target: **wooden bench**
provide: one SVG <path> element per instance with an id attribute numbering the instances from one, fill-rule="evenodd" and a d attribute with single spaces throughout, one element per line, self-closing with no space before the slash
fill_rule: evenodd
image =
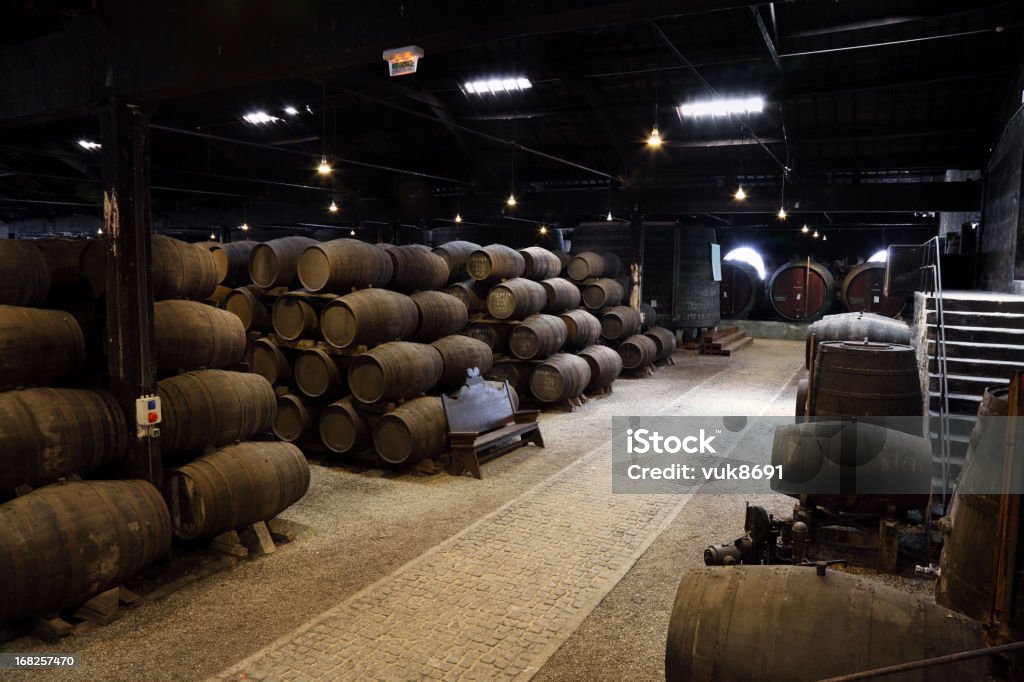
<path id="1" fill-rule="evenodd" d="M 516 410 L 507 381 L 500 389 L 480 378 L 478 368 L 468 370 L 469 378 L 454 398 L 443 394 L 442 401 L 448 424 L 451 452 L 447 468 L 450 475 L 459 476 L 467 471 L 481 480 L 480 463 L 499 456 L 529 443 L 544 447 L 538 420 L 539 410 Z"/>

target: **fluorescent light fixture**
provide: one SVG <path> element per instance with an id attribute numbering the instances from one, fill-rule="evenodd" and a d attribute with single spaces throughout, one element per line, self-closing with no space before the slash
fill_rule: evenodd
<path id="1" fill-rule="evenodd" d="M 99 143 L 84 139 L 81 139 L 76 142 L 79 146 L 86 150 L 92 151 L 95 150 L 100 149 L 102 145 Z"/>
<path id="2" fill-rule="evenodd" d="M 476 94 L 480 95 L 527 90 L 533 86 L 529 78 L 521 77 L 516 78 L 491 79 L 485 80 L 471 81 L 464 83 L 463 87 L 464 91 L 470 94 Z"/>
<path id="3" fill-rule="evenodd" d="M 243 120 L 254 125 L 258 125 L 280 121 L 281 118 L 270 115 L 263 111 L 255 111 L 257 112 L 252 112 L 243 116 Z"/>
<path id="4" fill-rule="evenodd" d="M 868 260 L 868 262 L 874 262 L 885 263 L 887 260 L 887 250 L 884 249 L 877 252 L 871 256 Z"/>
<path id="5" fill-rule="evenodd" d="M 284 112 L 288 115 L 293 116 L 298 115 L 299 111 L 295 107 L 291 106 L 284 107 Z"/>
<path id="6" fill-rule="evenodd" d="M 747 263 L 756 269 L 761 279 L 764 279 L 766 272 L 765 264 L 761 255 L 753 249 L 749 247 L 739 247 L 731 251 L 724 257 L 723 261 L 737 261 Z"/>
<path id="7" fill-rule="evenodd" d="M 705 101 L 701 101 L 684 104 L 679 107 L 680 114 L 685 117 L 713 117 L 726 116 L 732 114 L 743 114 L 762 113 L 764 106 L 764 100 L 760 97 L 753 97 L 749 98 L 719 99 Z"/>

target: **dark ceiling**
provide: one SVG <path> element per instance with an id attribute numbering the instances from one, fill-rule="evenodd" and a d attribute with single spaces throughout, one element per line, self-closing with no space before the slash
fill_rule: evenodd
<path id="1" fill-rule="evenodd" d="M 518 12 L 505 34 L 499 9 L 488 22 L 488 2 L 423 3 L 391 34 L 385 24 L 393 3 L 295 3 L 295 23 L 267 32 L 248 30 L 261 3 L 212 3 L 235 9 L 204 23 L 199 9 L 193 29 L 181 2 L 172 22 L 158 3 L 89 3 L 7 2 L 0 28 L 0 75 L 17 73 L 0 84 L 0 220 L 98 216 L 101 152 L 81 149 L 77 139 L 100 140 L 97 106 L 105 94 L 98 84 L 92 101 L 62 101 L 66 81 L 86 92 L 103 67 L 131 71 L 136 52 L 139 66 L 122 87 L 154 105 L 151 153 L 154 215 L 167 224 L 206 226 L 250 216 L 280 225 L 381 220 L 440 225 L 460 211 L 469 221 L 494 222 L 508 216 L 569 225 L 602 217 L 609 210 L 626 217 L 633 206 L 658 217 L 704 216 L 718 225 L 766 224 L 782 200 L 794 211 L 828 208 L 852 225 L 935 224 L 919 212 L 971 206 L 971 187 L 961 200 L 927 186 L 914 201 L 861 191 L 865 185 L 941 182 L 947 169 L 982 169 L 1000 131 L 1021 65 L 1024 5 L 1018 1 L 878 0 L 811 0 L 743 5 L 725 2 L 607 3 L 523 4 L 500 11 Z M 335 69 L 314 57 L 285 69 L 266 68 L 273 50 L 301 50 L 304 22 L 310 22 L 310 53 L 322 48 L 321 32 L 335 29 L 338 15 L 345 16 L 350 51 L 334 37 Z M 762 114 L 714 119 L 681 119 L 676 105 L 709 98 L 712 91 L 724 97 L 764 96 L 767 104 Z M 389 79 L 378 48 L 419 42 L 418 20 L 426 53 L 416 75 Z M 479 96 L 462 92 L 463 81 L 498 76 L 526 76 L 534 84 L 528 91 Z M 188 62 L 190 30 L 194 30 L 196 56 L 212 45 L 235 58 L 221 73 L 206 73 L 198 56 Z M 281 119 L 264 125 L 246 124 L 241 115 L 258 109 Z M 658 151 L 643 143 L 656 122 L 666 142 Z M 324 151 L 336 169 L 327 180 L 314 171 Z M 687 7 L 723 8 L 674 17 L 672 7 Z M 730 197 L 740 182 L 752 199 L 740 205 Z M 513 212 L 503 205 L 510 190 L 522 200 Z M 332 197 L 343 207 L 337 215 L 325 211 Z M 191 87 L 169 87 L 175 73 Z M 146 91 L 154 71 L 165 79 Z"/>

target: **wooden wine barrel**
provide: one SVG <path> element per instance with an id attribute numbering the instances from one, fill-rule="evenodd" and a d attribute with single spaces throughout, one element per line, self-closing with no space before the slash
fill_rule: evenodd
<path id="1" fill-rule="evenodd" d="M 444 291 L 462 301 L 466 306 L 469 314 L 472 314 L 486 311 L 486 299 L 488 291 L 487 287 L 483 284 L 474 280 L 463 281 L 465 282 L 456 283 Z"/>
<path id="2" fill-rule="evenodd" d="M 308 442 L 317 439 L 318 432 L 317 428 L 320 411 L 319 404 L 313 402 L 291 393 L 286 393 L 277 397 L 277 406 L 276 415 L 273 422 L 273 432 L 280 440 L 291 443 L 298 441 Z"/>
<path id="3" fill-rule="evenodd" d="M 244 357 L 246 345 L 245 331 L 238 317 L 228 312 L 197 302 L 177 300 L 155 302 L 154 309 L 154 331 L 153 358 L 159 372 L 167 373 L 200 368 L 223 369 L 240 363 Z"/>
<path id="4" fill-rule="evenodd" d="M 269 382 L 258 374 L 216 370 L 201 370 L 186 373 L 158 381 L 157 394 L 162 398 L 163 420 L 161 424 L 161 447 L 164 454 L 199 450 L 206 446 L 219 446 L 248 439 L 258 433 L 267 431 L 272 427 L 276 406 L 274 390 Z"/>
<path id="5" fill-rule="evenodd" d="M 763 282 L 757 270 L 751 265 L 742 261 L 724 261 L 721 265 L 721 272 L 722 278 L 719 284 L 720 296 L 720 311 L 722 319 L 746 319 L 759 302 L 763 291 Z"/>
<path id="6" fill-rule="evenodd" d="M 510 247 L 500 244 L 491 244 L 471 253 L 467 261 L 467 270 L 473 279 L 479 281 L 494 281 L 521 277 L 525 270 L 525 261 L 522 255 Z"/>
<path id="7" fill-rule="evenodd" d="M 410 398 L 429 390 L 439 382 L 443 375 L 443 362 L 440 352 L 431 345 L 406 342 L 389 342 L 381 345 L 353 359 L 348 371 L 348 382 L 353 396 L 362 403 L 372 403 Z"/>
<path id="8" fill-rule="evenodd" d="M 493 364 L 493 352 L 487 344 L 471 337 L 460 335 L 451 335 L 437 340 L 432 345 L 441 354 L 443 365 L 443 373 L 437 387 L 442 390 L 456 389 L 466 382 L 468 369 L 475 368 L 479 369 L 481 375 L 485 375 L 491 368 Z"/>
<path id="9" fill-rule="evenodd" d="M 652 327 L 656 326 L 657 322 L 657 314 L 655 309 L 647 303 L 641 302 L 639 307 L 639 311 L 641 315 L 641 330 L 645 331 Z"/>
<path id="10" fill-rule="evenodd" d="M 549 314 L 557 314 L 577 308 L 581 301 L 581 294 L 578 286 L 569 280 L 559 277 L 544 280 L 539 283 L 544 287 L 547 298 L 547 302 L 542 311 Z"/>
<path id="11" fill-rule="evenodd" d="M 310 398 L 326 400 L 336 399 L 348 392 L 347 377 L 347 370 L 351 358 L 331 355 L 320 348 L 303 349 L 298 353 L 293 364 L 293 373 L 296 386 L 304 395 Z"/>
<path id="12" fill-rule="evenodd" d="M 292 341 L 303 339 L 317 339 L 321 337 L 320 318 L 321 312 L 337 297 L 326 294 L 317 294 L 301 290 L 284 293 L 276 299 L 272 308 L 272 323 L 276 334 L 285 340 Z"/>
<path id="13" fill-rule="evenodd" d="M 250 360 L 250 371 L 263 377 L 272 385 L 287 384 L 291 382 L 293 375 L 292 366 L 294 351 L 290 349 L 284 349 L 280 347 L 271 339 L 263 337 L 253 342 L 249 352 Z"/>
<path id="14" fill-rule="evenodd" d="M 373 428 L 373 446 L 378 455 L 386 462 L 393 464 L 413 463 L 422 460 L 436 457 L 444 452 L 448 447 L 448 428 L 441 397 L 425 396 L 407 402 L 380 417 Z"/>
<path id="15" fill-rule="evenodd" d="M 209 538 L 230 530 L 236 530 L 248 524 L 272 519 L 304 496 L 309 486 L 310 474 L 308 463 L 300 450 L 290 443 L 264 441 L 241 443 L 227 446 L 167 473 L 163 490 L 175 535 L 186 540 Z"/>
<path id="16" fill-rule="evenodd" d="M 888 318 L 897 317 L 903 310 L 906 304 L 906 297 L 891 297 L 884 294 L 886 263 L 866 262 L 851 269 L 843 280 L 840 290 L 840 299 L 845 309 L 851 312 L 872 312 Z"/>
<path id="17" fill-rule="evenodd" d="M 576 398 L 583 393 L 591 379 L 590 367 L 587 361 L 575 355 L 564 353 L 556 353 L 535 367 L 530 375 L 530 391 L 537 400 L 547 403 L 560 402 Z"/>
<path id="18" fill-rule="evenodd" d="M 923 402 L 915 352 L 912 347 L 903 345 L 856 342 L 825 342 L 817 346 L 813 378 L 810 388 L 809 412 L 811 416 L 918 416 L 923 414 Z"/>
<path id="19" fill-rule="evenodd" d="M 372 346 L 382 342 L 406 338 L 414 333 L 420 321 L 420 313 L 414 301 L 407 295 L 385 289 L 364 289 L 336 298 L 324 307 L 320 321 L 324 338 L 333 346 L 340 348 L 353 348 L 361 345 Z"/>
<path id="20" fill-rule="evenodd" d="M 819 577 L 813 568 L 789 566 L 736 566 L 691 568 L 683 574 L 671 614 L 665 655 L 665 679 L 669 682 L 757 682 L 765 680 L 808 682 L 985 647 L 981 623 L 944 609 L 931 601 L 887 586 L 868 578 L 832 570 Z M 930 682 L 989 679 L 990 658 L 981 658 L 878 678 L 903 682 L 926 680 Z M 799 655 L 782 655 L 797 641 L 808 642 Z"/>
<path id="21" fill-rule="evenodd" d="M 509 335 L 509 347 L 512 353 L 517 357 L 525 360 L 545 357 L 559 351 L 565 343 L 567 336 L 566 324 L 557 316 L 538 314 L 526 318 L 521 324 L 514 326 Z"/>
<path id="22" fill-rule="evenodd" d="M 224 298 L 223 308 L 237 316 L 241 321 L 246 332 L 253 331 L 266 332 L 273 329 L 272 314 L 273 298 L 261 294 L 263 290 L 253 284 L 231 290 Z"/>
<path id="23" fill-rule="evenodd" d="M 366 243 L 355 239 L 343 238 L 315 244 L 304 251 L 298 263 L 298 277 L 307 290 L 321 292 L 346 293 L 354 288 L 385 287 L 394 277 L 394 266 L 388 253 L 378 245 Z"/>
<path id="24" fill-rule="evenodd" d="M 529 383 L 530 377 L 535 364 L 516 360 L 500 360 L 494 363 L 490 371 L 485 375 L 487 379 L 501 383 L 507 382 L 517 393 L 530 393 Z"/>
<path id="25" fill-rule="evenodd" d="M 447 293 L 439 291 L 424 291 L 414 294 L 410 297 L 418 310 L 419 324 L 413 336 L 418 340 L 430 341 L 461 332 L 468 323 L 468 311 L 464 303 L 458 298 Z"/>
<path id="26" fill-rule="evenodd" d="M 798 417 L 805 417 L 807 412 L 807 398 L 809 390 L 808 378 L 799 379 L 797 389 L 796 398 L 795 415 Z M 806 421 L 804 419 L 800 419 L 798 422 Z"/>
<path id="27" fill-rule="evenodd" d="M 827 313 L 832 304 L 834 292 L 834 279 L 826 267 L 809 259 L 790 261 L 775 271 L 771 277 L 767 288 L 773 309 L 784 319 L 796 321 L 816 319 Z"/>
<path id="28" fill-rule="evenodd" d="M 306 249 L 321 244 L 314 239 L 298 236 L 291 236 L 272 240 L 257 245 L 250 251 L 249 270 L 251 281 L 262 288 L 286 287 L 291 289 L 296 283 L 299 272 L 299 262 Z"/>
<path id="29" fill-rule="evenodd" d="M 35 388 L 0 393 L 0 493 L 6 493 L 23 484 L 35 487 L 69 475 L 85 473 L 119 460 L 127 449 L 128 427 L 122 410 L 111 394 L 103 391 L 68 389 Z"/>
<path id="30" fill-rule="evenodd" d="M 566 348 L 584 348 L 595 344 L 601 336 L 602 327 L 600 321 L 593 314 L 581 309 L 563 313 L 560 317 L 567 329 Z"/>
<path id="31" fill-rule="evenodd" d="M 577 282 L 583 282 L 584 280 L 603 277 L 606 273 L 607 267 L 605 258 L 601 254 L 591 251 L 587 251 L 575 255 L 570 259 L 565 268 L 567 275 L 573 280 Z"/>
<path id="32" fill-rule="evenodd" d="M 468 276 L 466 266 L 470 253 L 480 249 L 480 245 L 469 241 L 455 240 L 440 245 L 434 248 L 433 252 L 444 260 L 448 268 L 449 274 L 448 282 L 455 282 Z"/>
<path id="33" fill-rule="evenodd" d="M 516 278 L 507 280 L 493 287 L 487 297 L 487 311 L 493 317 L 499 319 L 516 319 L 521 320 L 529 316 L 540 312 L 547 303 L 547 295 L 544 287 L 539 283 L 523 278 Z"/>
<path id="34" fill-rule="evenodd" d="M 561 264 L 560 275 L 564 272 L 566 267 L 568 263 L 571 259 L 571 257 L 566 251 L 559 249 L 552 249 L 551 251 L 559 260 Z"/>
<path id="35" fill-rule="evenodd" d="M 522 276 L 532 280 L 539 281 L 557 277 L 562 268 L 562 263 L 556 255 L 547 249 L 537 246 L 518 250 L 524 259 L 525 267 Z"/>
<path id="36" fill-rule="evenodd" d="M 0 305 L 0 391 L 23 386 L 53 384 L 79 372 L 83 366 L 86 353 L 85 339 L 78 323 L 71 314 L 61 311 Z"/>
<path id="37" fill-rule="evenodd" d="M 496 323 L 492 321 L 476 321 L 469 324 L 462 333 L 467 336 L 478 340 L 486 344 L 496 354 L 503 354 L 508 352 L 508 339 L 513 323 Z"/>
<path id="38" fill-rule="evenodd" d="M 23 306 L 31 306 L 39 303 L 46 299 L 51 286 L 51 272 L 48 260 L 44 254 L 34 243 L 22 240 L 2 239 L 0 243 L 0 304 Z"/>
<path id="39" fill-rule="evenodd" d="M 212 253 L 216 267 L 219 284 L 232 288 L 238 288 L 250 283 L 249 266 L 251 252 L 260 242 L 246 240 L 237 242 L 208 244 L 207 248 Z"/>
<path id="40" fill-rule="evenodd" d="M 601 333 L 603 337 L 612 340 L 622 339 L 635 334 L 640 330 L 642 320 L 639 311 L 627 306 L 615 306 L 603 312 L 601 319 Z"/>
<path id="41" fill-rule="evenodd" d="M 154 234 L 151 239 L 151 281 L 155 300 L 182 298 L 194 300 L 204 300 L 211 297 L 217 286 L 219 277 L 214 256 L 202 245 L 188 243 L 162 235 Z M 82 270 L 94 294 L 98 296 L 106 292 L 107 259 L 110 241 L 105 239 L 95 241 L 82 255 Z"/>
<path id="42" fill-rule="evenodd" d="M 656 349 L 652 362 L 660 362 L 672 356 L 676 349 L 677 342 L 675 334 L 671 331 L 662 327 L 650 327 L 643 335 L 649 338 L 654 342 Z"/>
<path id="43" fill-rule="evenodd" d="M 449 276 L 448 266 L 443 258 L 420 245 L 404 245 L 390 248 L 386 252 L 392 261 L 393 275 L 388 287 L 393 290 L 408 293 L 441 289 L 447 284 Z"/>
<path id="44" fill-rule="evenodd" d="M 156 488 L 144 480 L 62 482 L 41 488 L 0 505 L 0 586 L 0 622 L 9 622 L 32 616 L 42 616 L 79 605 L 99 593 L 119 585 L 168 552 L 171 540 L 171 527 L 167 507 Z"/>
<path id="45" fill-rule="evenodd" d="M 910 327 L 905 323 L 876 314 L 866 312 L 829 315 L 811 324 L 807 329 L 807 341 L 805 345 L 806 367 L 810 368 L 811 357 L 810 338 L 814 335 L 816 343 L 831 341 L 864 341 L 910 345 Z"/>
<path id="46" fill-rule="evenodd" d="M 605 267 L 604 276 L 610 278 L 619 278 L 625 271 L 622 261 L 616 253 L 609 251 L 601 252 L 602 257 L 605 261 Z"/>
<path id="47" fill-rule="evenodd" d="M 74 300 L 84 298 L 94 298 L 102 292 L 92 292 L 92 285 L 83 272 L 84 255 L 91 245 L 98 242 L 93 239 L 46 238 L 37 240 L 31 242 L 45 257 L 50 273 L 50 280 L 48 300 Z M 106 274 L 104 268 L 97 276 Z"/>
<path id="48" fill-rule="evenodd" d="M 622 360 L 624 369 L 633 370 L 648 366 L 654 362 L 657 355 L 657 346 L 654 340 L 647 336 L 638 334 L 629 337 L 620 344 L 617 350 Z"/>
<path id="49" fill-rule="evenodd" d="M 371 428 L 365 416 L 357 410 L 351 397 L 347 397 L 324 407 L 320 414 L 319 425 L 319 432 L 322 443 L 331 451 L 340 454 L 359 453 L 369 448 L 372 443 Z"/>
<path id="50" fill-rule="evenodd" d="M 586 361 L 590 369 L 591 378 L 585 390 L 594 390 L 604 388 L 611 385 L 618 377 L 623 369 L 623 361 L 618 352 L 606 346 L 598 345 L 592 345 L 580 351 L 578 355 Z"/>
<path id="51" fill-rule="evenodd" d="M 625 289 L 620 282 L 609 278 L 598 278 L 586 282 L 582 292 L 582 299 L 585 306 L 592 310 L 600 310 L 607 307 L 618 306 L 624 302 L 626 294 Z"/>

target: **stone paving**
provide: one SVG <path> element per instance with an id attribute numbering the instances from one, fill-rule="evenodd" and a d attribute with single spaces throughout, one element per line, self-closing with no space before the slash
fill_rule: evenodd
<path id="1" fill-rule="evenodd" d="M 458 680 L 529 679 L 615 585 L 690 499 L 685 495 L 612 495 L 610 443 L 606 443 L 533 489 L 241 663 L 215 676 L 219 680 Z"/>

